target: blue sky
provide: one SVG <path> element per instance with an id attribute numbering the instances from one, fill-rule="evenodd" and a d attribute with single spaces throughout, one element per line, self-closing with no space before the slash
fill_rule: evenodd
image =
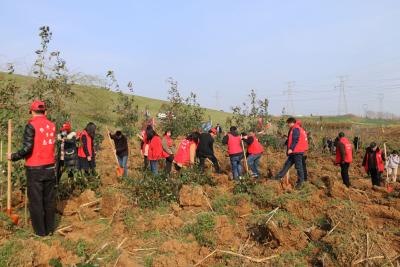
<path id="1" fill-rule="evenodd" d="M 400 9 L 400 0 L 323 0 L 240 1 L 236 0 L 206 1 L 182 0 L 160 1 L 4 1 L 0 2 L 0 29 L 2 36 L 0 43 L 0 66 L 8 62 L 14 62 L 19 73 L 27 73 L 34 60 L 34 51 L 39 47 L 38 28 L 42 25 L 49 25 L 53 32 L 52 49 L 61 51 L 71 71 L 103 76 L 110 69 L 114 70 L 121 86 L 132 80 L 135 84 L 135 94 L 165 99 L 167 95 L 166 79 L 173 76 L 179 83 L 180 89 L 185 96 L 191 91 L 197 92 L 201 105 L 228 110 L 231 106 L 242 103 L 251 89 L 255 89 L 259 96 L 270 98 L 270 111 L 278 115 L 287 103 L 287 95 L 283 94 L 288 81 L 295 81 L 293 98 L 295 114 L 337 114 L 339 94 L 338 87 L 338 75 L 347 75 L 346 89 L 349 112 L 361 114 L 365 106 L 373 110 L 379 109 L 378 93 L 384 93 L 384 111 L 400 114 Z"/>

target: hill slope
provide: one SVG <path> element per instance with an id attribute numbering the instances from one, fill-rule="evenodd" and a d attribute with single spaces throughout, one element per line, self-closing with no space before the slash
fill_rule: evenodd
<path id="1" fill-rule="evenodd" d="M 97 87 L 80 85 L 73 85 L 74 98 L 68 101 L 67 106 L 69 111 L 72 116 L 72 121 L 76 127 L 83 127 L 87 122 L 92 121 L 100 125 L 105 124 L 112 125 L 116 118 L 116 115 L 113 111 L 114 106 L 118 98 L 118 93 L 106 89 Z M 147 106 L 151 116 L 156 116 L 161 106 L 167 102 L 167 101 L 140 96 L 135 96 L 135 99 L 140 111 L 142 115 Z M 205 117 L 206 119 L 210 118 L 213 122 L 218 123 L 216 122 L 224 123 L 229 115 L 229 113 L 210 109 L 205 109 Z M 22 87 L 25 91 L 33 82 L 35 78 L 19 75 L 12 75 L 12 77 L 16 79 L 18 85 Z M 0 73 L 0 80 L 6 78 L 8 75 L 4 73 Z"/>

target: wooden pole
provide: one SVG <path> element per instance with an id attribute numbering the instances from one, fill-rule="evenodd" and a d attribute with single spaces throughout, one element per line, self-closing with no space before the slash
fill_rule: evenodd
<path id="1" fill-rule="evenodd" d="M 243 140 L 241 140 L 241 143 L 244 157 L 245 163 L 246 173 L 249 174 L 249 170 L 247 160 L 246 151 L 245 153 L 245 148 Z"/>
<path id="2" fill-rule="evenodd" d="M 113 142 L 110 136 L 110 133 L 108 127 L 106 127 L 107 133 L 107 134 L 111 148 L 114 154 L 116 162 L 118 167 L 120 167 L 119 164 L 118 158 L 117 156 L 115 147 Z"/>
<path id="3" fill-rule="evenodd" d="M 4 175 L 3 168 L 3 164 L 2 166 L 3 160 L 3 141 L 1 138 L 0 143 L 0 209 L 2 212 L 3 208 L 3 200 L 4 184 L 3 173 Z"/>
<path id="4" fill-rule="evenodd" d="M 8 164 L 7 181 L 7 211 L 10 215 L 11 213 L 11 193 L 12 187 L 11 180 L 12 164 L 11 160 L 8 160 Z M 12 148 L 12 121 L 10 118 L 8 121 L 8 140 L 7 155 L 11 154 Z"/>
<path id="5" fill-rule="evenodd" d="M 384 143 L 384 153 L 386 162 L 388 160 L 387 155 L 387 150 L 386 143 Z M 389 184 L 390 183 L 389 178 L 389 172 L 387 167 L 386 170 L 386 182 Z"/>
<path id="6" fill-rule="evenodd" d="M 25 190 L 24 209 L 24 215 L 25 227 L 27 227 L 28 223 L 28 215 L 27 208 L 28 200 L 27 191 L 27 187 L 26 185 Z"/>

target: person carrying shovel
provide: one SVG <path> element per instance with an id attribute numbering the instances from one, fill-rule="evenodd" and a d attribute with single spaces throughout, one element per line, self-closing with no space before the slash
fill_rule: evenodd
<path id="1" fill-rule="evenodd" d="M 297 123 L 295 118 L 291 117 L 287 119 L 287 123 L 290 129 L 289 130 L 287 142 L 287 153 L 288 157 L 282 169 L 273 179 L 279 180 L 283 178 L 291 167 L 294 165 L 297 171 L 298 179 L 296 185 L 296 189 L 300 189 L 304 182 L 303 158 L 304 154 L 308 149 L 308 144 L 307 135 L 304 129 Z"/>
<path id="2" fill-rule="evenodd" d="M 27 179 L 27 189 L 29 201 L 29 210 L 33 228 L 36 235 L 41 236 L 46 236 L 53 233 L 55 221 L 55 185 L 56 181 L 55 166 L 55 160 L 54 153 L 55 149 L 56 127 L 46 116 L 46 107 L 44 102 L 38 101 L 34 101 L 30 108 L 31 118 L 26 126 L 24 131 L 22 148 L 18 152 L 8 154 L 8 160 L 15 161 L 25 159 L 25 164 Z"/>

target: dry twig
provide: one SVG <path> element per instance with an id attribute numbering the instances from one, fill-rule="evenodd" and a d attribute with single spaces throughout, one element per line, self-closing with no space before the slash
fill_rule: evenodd
<path id="1" fill-rule="evenodd" d="M 341 222 L 340 220 L 327 234 L 326 236 L 329 236 L 337 227 Z"/>
<path id="2" fill-rule="evenodd" d="M 266 261 L 270 260 L 279 256 L 280 255 L 274 255 L 264 258 L 255 258 L 237 253 L 231 251 L 227 251 L 218 249 L 216 249 L 200 261 L 193 266 L 195 267 L 201 265 L 205 260 L 209 258 L 215 254 L 219 252 L 220 253 L 226 254 L 239 257 L 244 258 L 250 261 L 258 263 L 262 263 Z"/>

